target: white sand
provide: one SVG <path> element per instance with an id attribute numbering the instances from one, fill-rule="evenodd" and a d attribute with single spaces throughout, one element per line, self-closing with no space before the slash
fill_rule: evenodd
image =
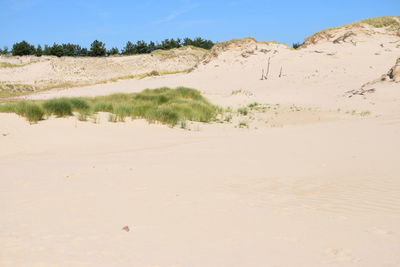
<path id="1" fill-rule="evenodd" d="M 197 266 L 206 267 L 237 266 L 294 266 L 298 267 L 329 266 L 400 266 L 400 84 L 391 81 L 377 82 L 364 88 L 376 88 L 375 93 L 349 98 L 344 93 L 378 79 L 394 65 L 400 53 L 399 37 L 386 35 L 354 36 L 357 45 L 322 42 L 295 52 L 279 45 L 249 43 L 230 48 L 191 73 L 51 91 L 29 96 L 33 99 L 66 96 L 107 94 L 113 92 L 132 92 L 154 87 L 185 85 L 200 89 L 214 102 L 226 106 L 244 105 L 251 102 L 289 104 L 315 108 L 312 114 L 300 112 L 293 116 L 281 109 L 277 117 L 277 128 L 252 120 L 250 129 L 233 128 L 234 124 L 194 125 L 191 131 L 138 121 L 113 124 L 103 118 L 99 124 L 80 122 L 75 118 L 46 120 L 34 125 L 15 115 L 0 113 L 0 266 Z M 278 51 L 271 60 L 269 80 L 260 80 L 262 68 L 267 69 L 267 59 L 273 55 L 273 49 Z M 345 112 L 371 111 L 369 116 L 350 115 Z M 254 55 L 243 57 L 242 52 L 253 51 Z M 281 65 L 285 76 L 278 78 Z M 121 229 L 129 225 L 129 233 Z M 265 54 L 261 49 L 272 50 Z"/>

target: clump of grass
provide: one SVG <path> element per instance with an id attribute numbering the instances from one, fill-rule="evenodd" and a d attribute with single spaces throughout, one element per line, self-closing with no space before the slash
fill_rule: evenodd
<path id="1" fill-rule="evenodd" d="M 249 125 L 247 121 L 240 121 L 239 124 L 239 128 L 249 128 Z"/>
<path id="2" fill-rule="evenodd" d="M 38 122 L 38 121 L 43 119 L 44 113 L 44 112 L 41 107 L 37 105 L 32 103 L 21 102 L 17 104 L 16 109 L 16 113 L 20 115 L 26 117 L 29 122 L 34 123 Z"/>
<path id="3" fill-rule="evenodd" d="M 248 114 L 248 109 L 245 107 L 241 107 L 243 108 L 239 108 L 237 111 L 240 115 L 247 116 Z"/>
<path id="4" fill-rule="evenodd" d="M 158 71 L 154 70 L 152 71 L 147 75 L 152 76 L 160 76 L 160 73 Z"/>
<path id="5" fill-rule="evenodd" d="M 371 115 L 371 112 L 369 111 L 362 111 L 362 113 L 361 111 L 359 115 L 363 117 Z"/>
<path id="6" fill-rule="evenodd" d="M 232 120 L 232 116 L 233 115 L 229 114 L 225 116 L 224 121 L 227 122 L 231 122 Z"/>
<path id="7" fill-rule="evenodd" d="M 90 115 L 89 113 L 85 111 L 80 111 L 82 112 L 78 112 L 77 117 L 79 121 L 86 121 L 88 120 L 88 116 Z"/>
<path id="8" fill-rule="evenodd" d="M 80 113 L 84 113 L 88 115 L 91 108 L 87 101 L 85 99 L 81 98 L 57 98 L 59 99 L 54 99 L 48 100 L 43 103 L 43 107 L 47 114 L 50 115 L 54 115 L 58 117 L 64 117 L 72 115 L 72 111 L 76 111 Z"/>
<path id="9" fill-rule="evenodd" d="M 54 99 L 48 100 L 43 103 L 43 107 L 47 114 L 50 115 L 54 115 L 58 117 L 64 117 L 72 115 L 72 106 L 70 100 L 71 99 L 64 98 L 60 98 L 58 99 Z"/>
<path id="10" fill-rule="evenodd" d="M 12 103 L 0 106 L 0 112 L 9 113 L 15 113 L 26 118 L 30 123 L 37 123 L 38 121 L 43 119 L 44 113 L 43 109 L 38 105 L 34 103 L 24 102 L 26 101 L 22 101 L 17 103 Z"/>
<path id="11" fill-rule="evenodd" d="M 188 125 L 187 126 L 187 122 L 188 121 L 184 120 L 179 122 L 180 126 L 180 128 L 185 129 L 187 129 Z"/>
<path id="12" fill-rule="evenodd" d="M 108 119 L 109 122 L 114 122 L 115 124 L 118 120 L 118 116 L 115 114 L 111 114 L 113 113 L 109 114 Z"/>

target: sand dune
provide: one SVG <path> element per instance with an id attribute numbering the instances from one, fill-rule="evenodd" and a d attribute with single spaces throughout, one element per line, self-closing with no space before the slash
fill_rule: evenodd
<path id="1" fill-rule="evenodd" d="M 0 81 L 33 84 L 40 79 L 48 83 L 53 75 L 66 74 L 56 81 L 88 79 L 92 81 L 154 70 L 170 71 L 194 67 L 189 73 L 131 79 L 79 87 L 54 89 L 20 97 L 26 99 L 46 99 L 65 96 L 93 96 L 121 92 L 137 92 L 147 88 L 187 86 L 199 89 L 214 103 L 235 108 L 257 102 L 266 109 L 250 110 L 248 116 L 235 115 L 230 122 L 205 124 L 191 123 L 188 130 L 138 120 L 115 123 L 108 122 L 105 114 L 100 114 L 100 123 L 81 122 L 74 118 L 51 118 L 32 125 L 14 114 L 0 114 L 0 219 L 0 266 L 209 266 L 305 266 L 400 266 L 400 166 L 397 161 L 400 145 L 400 84 L 397 79 L 400 39 L 396 30 L 379 28 L 364 24 L 355 24 L 324 31 L 307 39 L 305 47 L 295 50 L 279 43 L 259 42 L 250 38 L 218 44 L 207 54 L 201 51 L 179 51 L 184 54 L 170 59 L 150 59 L 151 55 L 105 59 L 7 58 L 13 64 L 31 63 L 22 67 L 0 69 Z M 73 68 L 97 62 L 95 67 L 74 75 Z M 248 128 L 237 127 L 241 120 L 246 120 Z"/>

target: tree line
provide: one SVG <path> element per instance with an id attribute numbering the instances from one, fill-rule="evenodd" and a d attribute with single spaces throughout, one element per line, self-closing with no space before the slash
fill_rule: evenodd
<path id="1" fill-rule="evenodd" d="M 77 57 L 81 57 L 90 56 L 95 57 L 117 55 L 126 55 L 145 54 L 150 53 L 156 50 L 167 50 L 175 48 L 179 48 L 185 46 L 192 46 L 202 48 L 207 50 L 212 48 L 214 44 L 211 40 L 207 40 L 199 37 L 192 39 L 188 38 L 166 39 L 160 42 L 155 42 L 151 41 L 148 43 L 142 40 L 135 43 L 128 41 L 121 51 L 116 47 L 106 49 L 106 43 L 96 40 L 92 42 L 89 49 L 76 44 L 67 43 L 63 44 L 58 44 L 54 43 L 52 46 L 46 45 L 42 46 L 40 45 L 34 46 L 26 41 L 22 41 L 14 44 L 10 52 L 7 46 L 0 50 L 0 54 L 12 54 L 13 56 L 36 55 L 36 56 L 49 55 L 60 57 L 64 56 Z"/>

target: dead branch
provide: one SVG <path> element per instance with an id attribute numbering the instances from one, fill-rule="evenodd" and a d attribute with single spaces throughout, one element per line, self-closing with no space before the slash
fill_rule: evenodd
<path id="1" fill-rule="evenodd" d="M 268 77 L 270 69 L 270 64 L 271 56 L 270 58 L 269 56 L 268 61 L 267 71 L 265 75 L 265 79 L 268 79 Z"/>

